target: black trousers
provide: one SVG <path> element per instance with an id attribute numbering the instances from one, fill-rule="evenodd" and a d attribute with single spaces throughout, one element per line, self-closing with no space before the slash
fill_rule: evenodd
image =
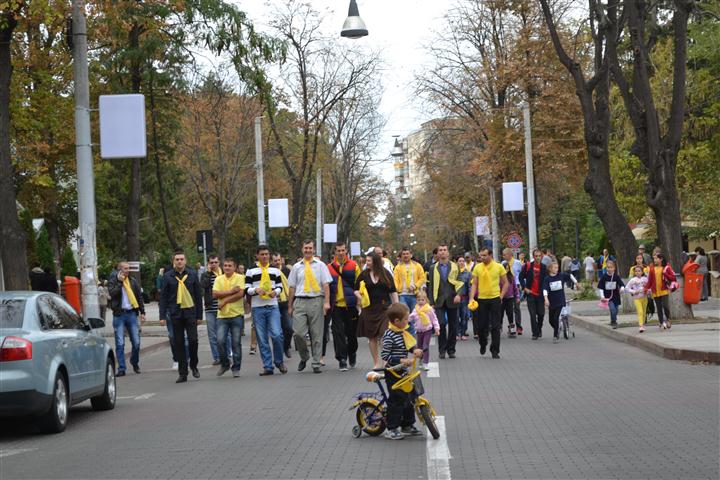
<path id="1" fill-rule="evenodd" d="M 331 313 L 329 311 L 324 317 L 323 339 L 322 340 L 322 354 L 323 358 L 326 355 L 327 345 L 329 341 L 330 333 L 330 326 L 332 319 Z"/>
<path id="2" fill-rule="evenodd" d="M 288 313 L 288 302 L 280 302 L 278 303 L 281 319 L 281 326 L 283 333 L 283 343 L 284 351 L 287 352 L 290 350 L 292 340 L 294 332 L 292 325 L 292 319 Z"/>
<path id="3" fill-rule="evenodd" d="M 356 353 L 358 348 L 357 331 L 358 314 L 356 308 L 340 307 L 335 306 L 331 312 L 332 321 L 331 328 L 334 345 L 335 357 L 338 361 L 348 361 L 353 364 L 356 362 Z"/>
<path id="4" fill-rule="evenodd" d="M 515 323 L 515 305 L 517 305 L 515 298 L 502 298 L 502 308 L 501 317 L 506 316 L 508 320 L 509 325 Z"/>
<path id="5" fill-rule="evenodd" d="M 513 300 L 514 318 L 515 323 L 516 327 L 521 328 L 522 324 L 521 313 L 521 307 L 520 309 L 521 302 L 518 302 Z"/>
<path id="6" fill-rule="evenodd" d="M 479 341 L 480 345 L 487 345 L 489 332 L 491 338 L 490 349 L 491 353 L 499 354 L 500 348 L 500 336 L 502 321 L 502 304 L 500 298 L 499 297 L 492 299 L 478 299 L 478 311 L 480 331 L 479 334 Z"/>
<path id="7" fill-rule="evenodd" d="M 439 307 L 435 306 L 435 310 L 440 328 L 440 333 L 438 341 L 439 351 L 440 354 L 451 353 L 455 354 L 456 348 L 456 342 L 458 322 L 458 308 Z"/>
<path id="8" fill-rule="evenodd" d="M 477 308 L 476 310 L 472 312 L 473 336 L 474 335 L 475 337 L 479 337 L 480 328 L 479 323 L 479 314 Z"/>
<path id="9" fill-rule="evenodd" d="M 562 307 L 555 308 L 551 307 L 549 309 L 549 322 L 553 329 L 553 333 L 554 337 L 559 337 L 559 320 L 562 309 Z"/>
<path id="10" fill-rule="evenodd" d="M 415 417 L 414 408 L 411 402 L 410 394 L 406 393 L 401 390 L 392 390 L 392 386 L 401 378 L 396 378 L 391 372 L 386 372 L 386 382 L 388 393 L 386 425 L 388 429 L 394 429 L 400 427 L 407 427 L 412 426 L 415 422 Z"/>
<path id="11" fill-rule="evenodd" d="M 187 333 L 189 356 L 190 369 L 197 368 L 198 362 L 198 338 L 197 321 L 194 308 L 183 308 L 171 318 L 174 335 L 174 340 L 176 356 L 179 365 L 178 371 L 179 375 L 188 376 L 188 364 L 184 354 L 185 348 L 184 340 Z"/>
<path id="12" fill-rule="evenodd" d="M 541 337 L 545 311 L 544 297 L 542 295 L 536 296 L 529 294 L 527 296 L 527 305 L 531 323 L 532 335 L 536 337 Z"/>
<path id="13" fill-rule="evenodd" d="M 669 295 L 664 295 L 662 296 L 654 297 L 654 301 L 658 317 L 659 322 L 662 326 L 662 323 L 670 319 L 669 299 Z"/>

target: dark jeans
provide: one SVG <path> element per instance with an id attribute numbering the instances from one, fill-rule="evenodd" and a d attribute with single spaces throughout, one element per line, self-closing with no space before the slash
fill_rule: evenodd
<path id="1" fill-rule="evenodd" d="M 669 299 L 669 295 L 662 295 L 664 296 L 654 297 L 654 302 L 655 304 L 659 322 L 662 326 L 662 323 L 670 319 Z"/>
<path id="2" fill-rule="evenodd" d="M 198 340 L 197 321 L 194 308 L 184 308 L 172 317 L 173 332 L 176 356 L 179 364 L 178 373 L 184 376 L 188 376 L 188 362 L 184 355 L 176 355 L 184 350 L 184 338 L 187 333 L 189 354 L 189 365 L 192 369 L 197 368 L 198 362 Z"/>
<path id="3" fill-rule="evenodd" d="M 332 323 L 332 336 L 334 344 L 335 357 L 339 362 L 348 361 L 353 364 L 356 362 L 356 353 L 358 348 L 357 333 L 357 327 L 358 317 L 356 308 L 339 307 L 335 306 L 331 311 Z"/>
<path id="4" fill-rule="evenodd" d="M 227 337 L 229 331 L 231 340 L 233 362 L 232 367 L 232 371 L 239 371 L 241 367 L 241 337 L 244 327 L 244 315 L 232 318 L 217 318 L 216 322 L 217 334 L 218 338 L 222 339 Z M 230 367 L 226 342 L 220 341 L 217 345 L 221 365 L 226 368 Z"/>
<path id="5" fill-rule="evenodd" d="M 502 305 L 501 320 L 503 315 L 507 316 L 509 326 L 510 325 L 515 323 L 514 319 L 515 313 L 515 306 L 517 303 L 515 298 L 502 298 Z"/>
<path id="6" fill-rule="evenodd" d="M 323 358 L 326 355 L 327 345 L 329 341 L 330 333 L 330 326 L 332 319 L 330 312 L 324 315 L 323 339 L 322 342 L 322 354 Z"/>
<path id="7" fill-rule="evenodd" d="M 480 345 L 487 345 L 489 332 L 491 337 L 490 350 L 491 353 L 499 354 L 500 348 L 500 334 L 502 322 L 502 304 L 500 298 L 498 297 L 493 299 L 478 299 L 478 309 L 479 325 L 480 329 L 479 334 L 479 341 Z"/>
<path id="8" fill-rule="evenodd" d="M 440 328 L 440 332 L 438 344 L 440 354 L 450 353 L 454 354 L 456 349 L 456 341 L 458 321 L 458 308 L 435 307 L 435 312 L 437 316 Z"/>
<path id="9" fill-rule="evenodd" d="M 294 334 L 292 324 L 292 319 L 288 313 L 288 302 L 278 302 L 281 318 L 281 326 L 283 333 L 283 341 L 284 351 L 287 352 L 290 350 L 292 339 Z"/>
<path id="10" fill-rule="evenodd" d="M 468 315 L 469 311 L 468 306 L 468 300 L 462 300 L 458 307 L 458 335 L 462 336 L 466 336 L 467 334 Z"/>
<path id="11" fill-rule="evenodd" d="M 515 324 L 517 328 L 521 328 L 522 323 L 521 314 L 521 307 L 520 309 L 521 302 L 514 301 L 513 303 L 514 307 L 514 318 Z"/>
<path id="12" fill-rule="evenodd" d="M 392 390 L 392 386 L 402 378 L 396 378 L 392 373 L 387 372 L 386 377 L 386 383 L 389 397 L 387 403 L 387 415 L 386 424 L 388 429 L 394 429 L 400 427 L 407 427 L 412 426 L 415 422 L 415 415 L 413 406 L 410 400 L 410 394 L 406 393 L 401 390 Z"/>
<path id="13" fill-rule="evenodd" d="M 563 307 L 549 307 L 549 322 L 553 329 L 553 333 L 554 337 L 559 337 L 559 318 Z"/>
<path id="14" fill-rule="evenodd" d="M 531 294 L 527 294 L 527 305 L 530 318 L 532 333 L 533 337 L 541 337 L 545 311 L 544 296 L 535 296 Z"/>

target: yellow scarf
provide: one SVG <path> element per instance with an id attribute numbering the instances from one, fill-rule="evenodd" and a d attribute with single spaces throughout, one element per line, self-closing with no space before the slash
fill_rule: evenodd
<path id="1" fill-rule="evenodd" d="M 448 282 L 454 286 L 456 292 L 465 284 L 461 281 L 457 281 L 458 271 L 458 267 L 456 263 L 451 261 L 450 263 L 449 261 L 450 271 L 448 274 Z M 433 284 L 433 298 L 437 299 L 439 288 L 439 284 L 441 280 L 438 265 L 439 267 L 439 262 L 437 262 L 434 267 Z"/>
<path id="2" fill-rule="evenodd" d="M 304 261 L 304 280 L 303 285 L 305 293 L 319 293 L 320 289 L 319 285 L 311 267 L 311 262 L 307 261 Z"/>
<path id="3" fill-rule="evenodd" d="M 368 307 L 370 304 L 370 299 L 368 291 L 366 285 L 365 281 L 361 281 L 359 286 L 359 290 L 358 290 L 361 295 L 361 307 L 364 308 Z"/>
<path id="4" fill-rule="evenodd" d="M 388 327 L 391 331 L 400 333 L 402 332 L 404 343 L 407 350 L 411 349 L 417 345 L 417 341 L 413 335 L 408 331 L 408 325 L 403 329 L 396 326 L 391 322 L 388 325 Z"/>
<path id="5" fill-rule="evenodd" d="M 288 288 L 287 279 L 285 275 L 281 270 L 280 272 L 282 285 L 283 289 L 279 297 L 279 302 L 284 302 L 288 301 L 287 296 Z"/>
<path id="6" fill-rule="evenodd" d="M 175 276 L 175 278 L 178 282 L 176 303 L 182 308 L 190 308 L 194 307 L 194 302 L 190 293 L 184 283 L 188 276 L 186 273 L 182 278 Z"/>
<path id="7" fill-rule="evenodd" d="M 138 309 L 139 305 L 132 289 L 129 277 L 125 277 L 123 283 L 123 287 L 129 301 L 133 309 Z"/>
<path id="8" fill-rule="evenodd" d="M 257 265 L 261 270 L 261 277 L 259 285 L 259 288 L 263 289 L 264 291 L 269 292 L 272 290 L 272 285 L 269 274 L 268 269 L 269 269 L 269 265 L 263 267 L 258 261 Z M 272 297 L 267 293 L 260 296 L 263 299 L 269 300 Z"/>
<path id="9" fill-rule="evenodd" d="M 428 303 L 426 303 L 421 307 L 418 305 L 416 305 L 415 309 L 419 316 L 421 321 L 421 324 L 425 327 L 431 324 L 428 314 L 432 309 Z"/>

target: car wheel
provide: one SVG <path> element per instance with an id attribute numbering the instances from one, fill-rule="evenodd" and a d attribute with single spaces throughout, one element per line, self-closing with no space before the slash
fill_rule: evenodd
<path id="1" fill-rule="evenodd" d="M 101 395 L 91 398 L 91 404 L 94 410 L 110 410 L 114 408 L 116 400 L 116 387 L 115 368 L 114 363 L 111 358 L 108 358 L 106 364 L 105 373 L 105 382 L 103 392 Z"/>
<path id="2" fill-rule="evenodd" d="M 67 423 L 69 411 L 69 398 L 67 381 L 61 372 L 57 372 L 55 377 L 50 410 L 38 419 L 38 425 L 41 430 L 46 433 L 59 433 L 65 430 Z"/>

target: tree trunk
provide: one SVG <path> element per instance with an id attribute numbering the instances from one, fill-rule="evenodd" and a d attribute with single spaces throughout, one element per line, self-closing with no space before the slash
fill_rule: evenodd
<path id="1" fill-rule="evenodd" d="M 12 74 L 11 51 L 12 32 L 18 24 L 13 11 L 3 11 L 0 17 L 0 251 L 5 290 L 28 290 L 28 275 L 26 235 L 18 219 L 15 187 L 14 182 L 14 169 L 12 163 L 10 145 L 10 112 L 9 108 L 10 96 L 10 83 Z"/>

